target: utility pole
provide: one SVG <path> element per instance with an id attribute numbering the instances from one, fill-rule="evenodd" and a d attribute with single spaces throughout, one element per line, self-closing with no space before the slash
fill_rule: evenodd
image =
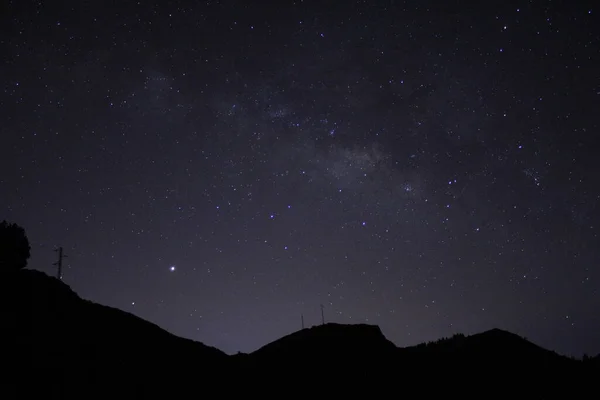
<path id="1" fill-rule="evenodd" d="M 306 328 L 305 327 L 304 322 L 304 318 L 302 313 L 301 315 L 301 319 L 302 329 Z"/>
<path id="2" fill-rule="evenodd" d="M 62 267 L 63 259 L 68 257 L 63 253 L 63 247 L 58 247 L 60 248 L 53 250 L 58 253 L 58 261 L 52 264 L 58 267 L 57 272 L 57 278 L 62 281 Z"/>
<path id="3" fill-rule="evenodd" d="M 326 324 L 325 323 L 324 314 L 324 306 L 322 303 L 320 306 L 321 310 L 322 320 L 322 325 Z"/>

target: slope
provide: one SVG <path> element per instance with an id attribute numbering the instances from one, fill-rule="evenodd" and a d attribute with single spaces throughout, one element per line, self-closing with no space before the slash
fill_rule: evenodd
<path id="1" fill-rule="evenodd" d="M 206 384 L 210 384 L 210 376 L 220 373 L 228 357 L 219 350 L 173 335 L 153 324 L 123 311 L 93 303 L 82 299 L 62 282 L 39 271 L 22 270 L 0 276 L 0 311 L 3 316 L 3 338 L 0 345 L 0 349 L 5 365 L 11 365 L 15 376 L 33 380 L 43 385 L 25 385 L 19 390 L 29 390 L 41 387 L 54 393 L 61 394 L 93 389 L 98 394 L 105 391 L 127 393 L 153 392 L 158 388 L 172 384 L 191 376 L 206 377 Z"/>

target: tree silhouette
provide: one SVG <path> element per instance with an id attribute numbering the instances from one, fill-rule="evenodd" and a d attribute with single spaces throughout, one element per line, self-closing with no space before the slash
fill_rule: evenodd
<path id="1" fill-rule="evenodd" d="M 27 262 L 30 257 L 30 248 L 29 241 L 23 228 L 16 224 L 7 222 L 5 220 L 0 223 L 0 271 L 14 271 L 22 269 L 27 266 Z"/>

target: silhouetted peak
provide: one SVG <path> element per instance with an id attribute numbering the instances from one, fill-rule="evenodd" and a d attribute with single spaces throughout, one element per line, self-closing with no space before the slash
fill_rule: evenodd
<path id="1" fill-rule="evenodd" d="M 495 328 L 490 330 L 469 336 L 472 341 L 476 340 L 483 341 L 491 343 L 494 342 L 498 344 L 510 345 L 512 346 L 516 345 L 538 347 L 538 346 L 530 342 L 525 338 L 511 332 L 497 328 Z"/>
<path id="2" fill-rule="evenodd" d="M 520 360 L 525 364 L 532 362 L 543 364 L 547 362 L 561 362 L 568 361 L 568 358 L 561 356 L 554 352 L 543 348 L 531 342 L 525 338 L 514 333 L 499 329 L 493 329 L 481 333 L 472 335 L 466 338 L 465 343 L 468 351 L 480 357 L 489 357 L 493 359 Z"/>
<path id="3" fill-rule="evenodd" d="M 479 335 L 487 335 L 497 337 L 504 337 L 521 338 L 521 337 L 511 332 L 498 328 L 493 328 L 489 330 L 479 333 Z"/>
<path id="4" fill-rule="evenodd" d="M 329 323 L 322 325 L 318 325 L 298 331 L 283 338 L 297 336 L 305 340 L 325 340 L 328 338 L 342 339 L 359 343 L 387 343 L 392 344 L 384 336 L 379 326 L 366 324 L 348 324 Z"/>
<path id="5" fill-rule="evenodd" d="M 315 326 L 292 333 L 264 346 L 252 354 L 260 356 L 312 357 L 318 354 L 339 355 L 343 353 L 349 355 L 366 354 L 373 355 L 385 353 L 397 347 L 385 337 L 378 326 L 363 324 L 348 325 L 344 324 L 329 323 L 324 325 Z"/>
<path id="6" fill-rule="evenodd" d="M 387 340 L 383 334 L 379 326 L 367 324 L 349 324 L 327 323 L 323 325 L 318 325 L 298 331 L 297 333 L 304 333 L 308 335 L 313 335 L 316 337 L 323 335 L 333 335 L 351 337 L 355 338 L 357 340 Z"/>

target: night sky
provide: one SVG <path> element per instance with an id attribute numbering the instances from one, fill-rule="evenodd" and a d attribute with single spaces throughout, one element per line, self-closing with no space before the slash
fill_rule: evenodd
<path id="1" fill-rule="evenodd" d="M 212 345 L 229 353 L 250 351 L 301 328 L 301 313 L 308 327 L 321 322 L 320 303 L 329 322 L 377 324 L 394 344 L 407 346 L 460 332 L 471 334 L 495 327 L 512 331 L 559 353 L 577 356 L 600 353 L 600 207 L 600 18 L 600 9 L 578 1 L 279 1 L 12 1 L 2 1 L 0 23 L 0 218 L 24 226 L 33 248 L 29 266 L 55 276 L 56 245 L 66 249 L 64 281 L 84 298 L 131 312 L 176 334 Z"/>

